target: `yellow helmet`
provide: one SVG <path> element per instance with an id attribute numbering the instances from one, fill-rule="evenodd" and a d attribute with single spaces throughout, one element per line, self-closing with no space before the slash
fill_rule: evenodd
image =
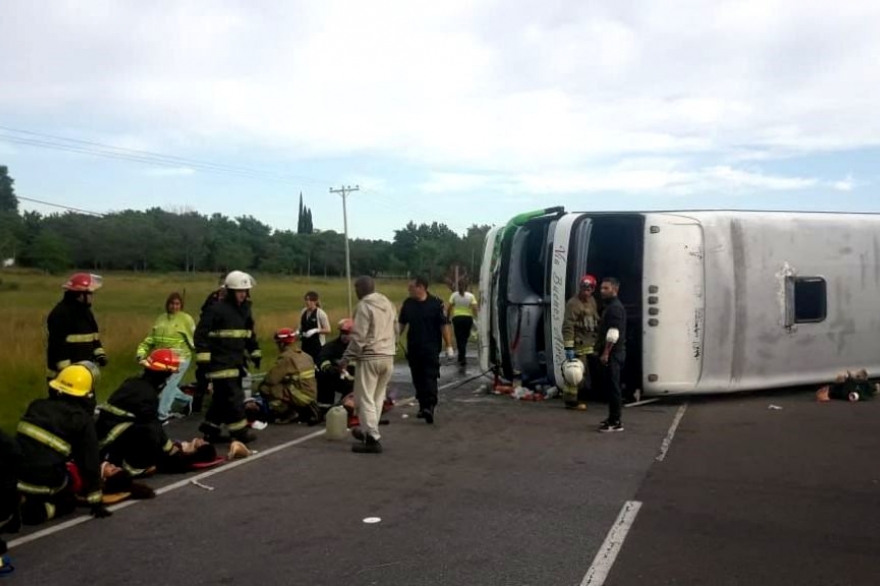
<path id="1" fill-rule="evenodd" d="M 60 393 L 78 397 L 87 397 L 93 393 L 93 389 L 94 377 L 90 369 L 83 365 L 76 364 L 63 368 L 56 378 L 49 382 L 49 386 Z"/>

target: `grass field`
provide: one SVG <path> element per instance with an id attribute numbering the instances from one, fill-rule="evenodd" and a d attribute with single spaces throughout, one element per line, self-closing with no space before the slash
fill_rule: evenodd
<path id="1" fill-rule="evenodd" d="M 155 318 L 163 312 L 164 301 L 170 292 L 177 291 L 185 295 L 185 310 L 197 320 L 199 309 L 206 296 L 215 288 L 217 274 L 187 274 L 141 275 L 129 273 L 104 273 L 104 287 L 95 296 L 93 307 L 110 363 L 103 370 L 97 393 L 99 401 L 105 399 L 125 379 L 141 371 L 135 360 L 136 347 L 149 332 Z M 0 274 L 0 323 L 4 324 L 4 338 L 0 348 L 0 428 L 11 432 L 30 400 L 46 395 L 45 319 L 62 295 L 61 286 L 67 276 L 50 276 L 33 273 L 3 270 Z M 347 315 L 347 288 L 344 280 L 288 278 L 255 274 L 257 285 L 252 294 L 257 333 L 264 355 L 263 370 L 275 360 L 276 352 L 271 334 L 279 327 L 298 327 L 303 295 L 309 290 L 318 291 L 323 307 L 329 315 L 335 333 L 337 321 Z M 377 289 L 398 305 L 406 296 L 406 282 L 398 280 L 377 283 Z M 194 380 L 194 368 L 190 368 L 186 380 Z M 436 294 L 448 294 L 438 290 Z"/>

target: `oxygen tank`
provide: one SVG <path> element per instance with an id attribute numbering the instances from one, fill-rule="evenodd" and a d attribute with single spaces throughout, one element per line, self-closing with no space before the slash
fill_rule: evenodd
<path id="1" fill-rule="evenodd" d="M 326 438 L 330 440 L 340 440 L 345 438 L 347 430 L 347 421 L 348 417 L 345 408 L 341 405 L 337 405 L 328 410 L 325 418 L 326 422 Z"/>

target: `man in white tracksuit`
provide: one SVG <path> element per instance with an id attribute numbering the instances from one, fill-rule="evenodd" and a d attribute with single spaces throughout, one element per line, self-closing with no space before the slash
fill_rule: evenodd
<path id="1" fill-rule="evenodd" d="M 359 302 L 356 309 L 349 344 L 339 364 L 339 370 L 345 370 L 350 362 L 355 362 L 354 393 L 358 411 L 360 427 L 352 429 L 352 435 L 359 442 L 352 446 L 352 451 L 359 453 L 382 453 L 378 426 L 387 388 L 393 372 L 396 349 L 397 327 L 396 309 L 387 297 L 375 291 L 375 284 L 372 278 L 364 276 L 356 279 L 355 288 Z"/>

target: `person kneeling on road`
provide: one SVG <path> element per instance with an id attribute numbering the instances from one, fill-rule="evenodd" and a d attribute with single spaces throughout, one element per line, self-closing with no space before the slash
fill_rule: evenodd
<path id="1" fill-rule="evenodd" d="M 319 367 L 318 378 L 318 402 L 321 407 L 329 407 L 336 403 L 337 395 L 344 397 L 353 392 L 354 370 L 353 365 L 349 365 L 345 370 L 340 371 L 339 366 L 351 339 L 351 332 L 355 322 L 351 319 L 347 318 L 340 321 L 338 325 L 339 331 L 339 336 L 326 344 L 321 349 L 318 362 Z"/>
<path id="2" fill-rule="evenodd" d="M 123 469 L 133 477 L 142 476 L 153 471 L 162 457 L 170 454 L 174 449 L 174 445 L 166 435 L 158 413 L 160 396 L 168 381 L 180 368 L 180 358 L 173 349 L 156 349 L 142 362 L 143 370 L 141 376 L 128 379 L 111 395 L 107 403 L 98 406 L 99 414 L 96 424 L 96 428 L 100 443 L 102 458 Z"/>
<path id="3" fill-rule="evenodd" d="M 99 519 L 111 515 L 102 502 L 101 470 L 98 441 L 93 416 L 94 375 L 92 369 L 82 363 L 65 367 L 49 384 L 51 397 L 32 401 L 17 427 L 17 440 L 22 453 L 22 465 L 19 473 L 18 490 L 25 497 L 20 512 L 24 524 L 38 524 L 73 511 L 77 505 L 76 497 L 79 492 L 84 493 L 93 515 Z"/>
<path id="4" fill-rule="evenodd" d="M 14 570 L 10 560 L 6 555 L 7 551 L 7 544 L 2 538 L 2 534 L 9 533 L 17 533 L 20 528 L 19 505 L 19 495 L 17 489 L 18 472 L 21 464 L 21 452 L 15 440 L 0 431 L 0 576 L 10 573 Z"/>
<path id="5" fill-rule="evenodd" d="M 280 353 L 275 363 L 258 387 L 258 393 L 264 404 L 263 415 L 270 421 L 278 423 L 303 422 L 314 426 L 322 420 L 316 399 L 318 390 L 314 362 L 311 356 L 294 345 L 297 338 L 296 332 L 290 328 L 282 328 L 276 332 L 274 337 Z M 248 409 L 252 410 L 256 402 L 248 402 Z"/>

